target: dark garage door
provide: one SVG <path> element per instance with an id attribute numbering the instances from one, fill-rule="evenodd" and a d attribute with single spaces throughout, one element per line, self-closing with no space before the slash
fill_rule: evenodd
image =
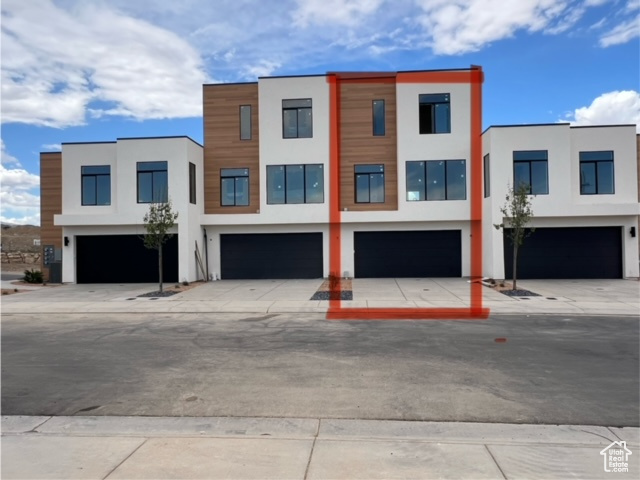
<path id="1" fill-rule="evenodd" d="M 152 283 L 158 281 L 158 251 L 145 248 L 142 239 L 136 235 L 106 235 L 102 236 L 75 236 L 77 283 Z M 163 247 L 163 282 L 178 282 L 178 236 L 174 235 Z"/>
<path id="2" fill-rule="evenodd" d="M 355 277 L 362 278 L 409 277 L 461 277 L 461 230 L 448 230 L 446 231 L 402 231 L 380 232 L 354 232 L 355 258 Z"/>
<path id="3" fill-rule="evenodd" d="M 221 279 L 288 279 L 321 278 L 323 274 L 323 259 L 322 232 L 317 233 L 257 234 L 221 234 Z"/>
<path id="4" fill-rule="evenodd" d="M 520 249 L 518 257 L 518 279 L 564 279 L 579 278 L 583 279 L 594 278 L 622 278 L 622 227 L 580 227 L 578 228 L 537 228 L 524 242 Z M 504 239 L 505 265 L 505 278 L 512 278 L 513 264 L 513 245 L 505 233 Z"/>

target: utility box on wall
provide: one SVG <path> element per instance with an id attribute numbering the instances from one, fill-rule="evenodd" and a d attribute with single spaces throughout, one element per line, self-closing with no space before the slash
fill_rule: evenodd
<path id="1" fill-rule="evenodd" d="M 62 283 L 62 249 L 58 248 L 53 245 L 45 245 L 43 248 L 43 266 L 48 269 L 49 273 L 48 280 L 49 283 Z"/>

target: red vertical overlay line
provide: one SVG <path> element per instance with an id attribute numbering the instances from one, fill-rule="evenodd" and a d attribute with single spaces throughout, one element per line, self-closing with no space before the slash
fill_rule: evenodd
<path id="1" fill-rule="evenodd" d="M 470 217 L 471 243 L 470 274 L 471 278 L 470 289 L 470 305 L 472 311 L 482 311 L 482 285 L 479 281 L 482 277 L 482 251 L 482 244 L 483 183 L 482 154 L 482 84 L 484 79 L 481 67 L 472 65 L 470 84 L 471 108 L 471 147 L 470 151 L 471 159 L 471 180 Z"/>
<path id="2" fill-rule="evenodd" d="M 341 278 L 341 223 L 340 198 L 340 99 L 339 77 L 335 74 L 328 74 L 327 79 L 329 86 L 329 136 L 330 140 L 329 163 L 329 276 L 330 280 L 329 305 L 330 310 L 341 308 L 341 291 L 339 279 Z"/>

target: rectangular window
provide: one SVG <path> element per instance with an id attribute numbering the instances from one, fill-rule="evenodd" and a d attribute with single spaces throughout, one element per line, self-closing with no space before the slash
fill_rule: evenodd
<path id="1" fill-rule="evenodd" d="M 251 140 L 252 136 L 251 119 L 251 105 L 240 105 L 240 140 Z"/>
<path id="2" fill-rule="evenodd" d="M 526 186 L 529 194 L 537 195 L 540 194 L 548 194 L 548 151 L 544 150 L 538 151 L 513 151 L 514 169 L 514 188 L 518 189 L 522 185 Z"/>
<path id="3" fill-rule="evenodd" d="M 191 204 L 196 204 L 196 167 L 194 163 L 189 163 L 189 200 Z"/>
<path id="4" fill-rule="evenodd" d="M 159 161 L 155 162 L 137 162 L 137 191 L 138 203 L 166 203 L 168 200 L 168 186 L 167 165 L 167 161 Z"/>
<path id="5" fill-rule="evenodd" d="M 356 203 L 384 203 L 385 199 L 384 176 L 384 165 L 357 165 L 354 167 L 356 191 Z"/>
<path id="6" fill-rule="evenodd" d="M 614 185 L 614 160 L 613 151 L 592 151 L 588 152 L 579 152 L 580 170 L 580 191 L 581 195 L 603 194 L 614 194 L 615 190 Z"/>
<path id="7" fill-rule="evenodd" d="M 110 205 L 111 194 L 110 177 L 110 166 L 81 166 L 81 192 L 82 205 L 90 206 Z"/>
<path id="8" fill-rule="evenodd" d="M 283 138 L 312 138 L 312 99 L 292 99 L 292 100 L 282 100 L 283 116 Z"/>
<path id="9" fill-rule="evenodd" d="M 373 120 L 373 136 L 385 136 L 385 100 L 373 100 L 372 106 Z"/>
<path id="10" fill-rule="evenodd" d="M 221 206 L 249 206 L 249 168 L 225 169 L 220 169 L 221 183 Z"/>
<path id="11" fill-rule="evenodd" d="M 490 154 L 484 155 L 483 162 L 484 184 L 484 198 L 488 198 L 490 195 Z"/>
<path id="12" fill-rule="evenodd" d="M 462 200 L 466 200 L 466 160 L 437 160 L 435 161 L 410 161 L 406 163 L 407 187 L 407 201 Z"/>
<path id="13" fill-rule="evenodd" d="M 307 165 L 273 165 L 267 166 L 267 204 L 287 204 L 320 203 L 324 203 L 324 185 L 323 164 L 309 164 Z"/>
<path id="14" fill-rule="evenodd" d="M 450 108 L 450 94 L 419 94 L 419 134 L 428 134 L 451 133 Z"/>

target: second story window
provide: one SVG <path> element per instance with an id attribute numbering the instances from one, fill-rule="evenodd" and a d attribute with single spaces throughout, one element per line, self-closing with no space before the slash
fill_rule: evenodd
<path id="1" fill-rule="evenodd" d="M 406 163 L 407 189 L 407 201 L 466 200 L 466 160 L 435 160 L 433 161 L 410 161 Z"/>
<path id="2" fill-rule="evenodd" d="M 490 154 L 484 155 L 483 162 L 484 184 L 484 198 L 490 197 Z"/>
<path id="3" fill-rule="evenodd" d="M 419 134 L 428 134 L 451 133 L 450 106 L 450 94 L 419 94 Z"/>
<path id="4" fill-rule="evenodd" d="M 356 203 L 384 203 L 385 199 L 385 190 L 384 185 L 385 181 L 384 174 L 384 165 L 381 164 L 377 165 L 356 165 L 354 168 L 356 192 Z"/>
<path id="5" fill-rule="evenodd" d="M 292 99 L 282 101 L 283 117 L 283 138 L 312 138 L 312 99 Z"/>
<path id="6" fill-rule="evenodd" d="M 164 203 L 168 201 L 168 186 L 167 165 L 167 161 L 159 161 L 155 162 L 137 162 L 137 199 L 138 203 Z"/>
<path id="7" fill-rule="evenodd" d="M 240 105 L 240 140 L 251 140 L 252 136 L 251 119 L 251 105 Z"/>
<path id="8" fill-rule="evenodd" d="M 267 204 L 287 204 L 320 203 L 324 203 L 324 185 L 323 164 L 308 164 L 306 165 L 281 165 L 267 166 Z"/>
<path id="9" fill-rule="evenodd" d="M 518 189 L 521 185 L 525 185 L 529 189 L 527 193 L 535 195 L 549 193 L 548 182 L 548 151 L 544 150 L 539 150 L 535 151 L 513 151 L 514 169 L 514 188 Z"/>
<path id="10" fill-rule="evenodd" d="M 249 206 L 249 168 L 238 168 L 234 169 L 229 168 L 220 170 L 221 182 L 221 206 Z"/>
<path id="11" fill-rule="evenodd" d="M 614 194 L 614 160 L 613 151 L 589 151 L 589 152 L 579 152 L 580 168 L 580 191 L 581 195 L 599 194 Z"/>
<path id="12" fill-rule="evenodd" d="M 110 205 L 111 196 L 110 173 L 110 166 L 81 166 L 81 188 L 82 192 L 81 197 L 83 206 L 91 206 Z"/>
<path id="13" fill-rule="evenodd" d="M 372 106 L 373 120 L 373 136 L 385 136 L 385 100 L 373 100 Z"/>
<path id="14" fill-rule="evenodd" d="M 194 163 L 189 163 L 189 200 L 191 204 L 196 204 L 196 167 Z"/>

